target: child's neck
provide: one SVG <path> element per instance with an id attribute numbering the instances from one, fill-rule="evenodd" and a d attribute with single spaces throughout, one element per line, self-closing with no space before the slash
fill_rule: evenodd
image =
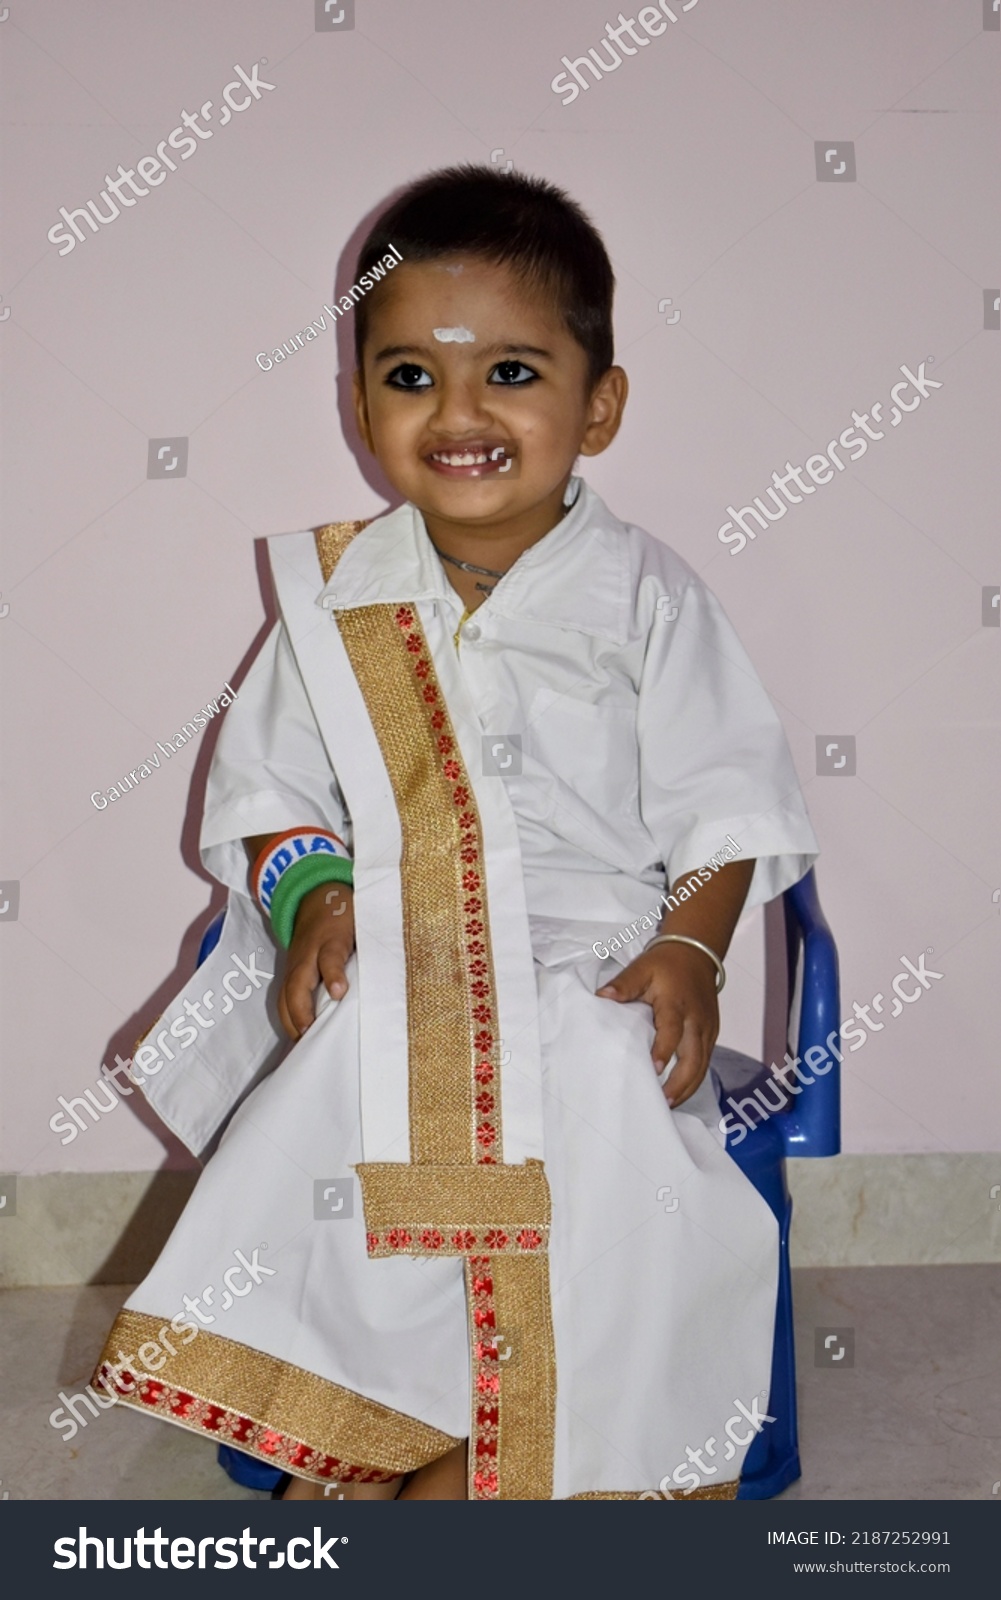
<path id="1" fill-rule="evenodd" d="M 524 552 L 545 537 L 567 512 L 562 500 L 566 489 L 562 486 L 554 494 L 519 516 L 495 525 L 467 525 L 423 513 L 428 536 L 442 560 L 446 575 L 468 611 L 476 609 Z"/>

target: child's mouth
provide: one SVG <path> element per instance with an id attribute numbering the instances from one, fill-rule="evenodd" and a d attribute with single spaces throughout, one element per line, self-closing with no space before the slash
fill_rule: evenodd
<path id="1" fill-rule="evenodd" d="M 475 441 L 460 447 L 437 450 L 425 456 L 424 460 L 432 470 L 444 476 L 456 479 L 479 478 L 502 475 L 507 477 L 516 475 L 518 456 L 517 447 L 513 445 L 501 445 Z"/>

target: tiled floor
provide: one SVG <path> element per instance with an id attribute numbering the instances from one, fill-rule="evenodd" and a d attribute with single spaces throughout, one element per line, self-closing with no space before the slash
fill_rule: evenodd
<path id="1" fill-rule="evenodd" d="M 800 1394 L 800 1429 L 804 1476 L 785 1493 L 788 1499 L 991 1499 L 994 1485 L 1001 1496 L 1001 1265 L 959 1266 L 803 1270 L 794 1275 Z M 265 1498 L 234 1485 L 216 1466 L 214 1446 L 180 1428 L 165 1427 L 124 1407 L 99 1412 L 69 1442 L 47 1419 L 61 1398 L 81 1391 L 125 1290 L 92 1285 L 81 1289 L 17 1289 L 0 1295 L 0 1492 L 12 1499 L 135 1499 L 144 1500 Z M 854 1328 L 854 1367 L 814 1366 L 815 1328 Z"/>

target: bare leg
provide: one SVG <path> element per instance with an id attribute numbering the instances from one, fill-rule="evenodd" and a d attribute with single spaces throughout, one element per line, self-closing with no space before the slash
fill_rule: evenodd
<path id="1" fill-rule="evenodd" d="M 443 1456 L 414 1473 L 397 1496 L 400 1500 L 467 1500 L 466 1471 L 467 1448 L 465 1441 Z"/>

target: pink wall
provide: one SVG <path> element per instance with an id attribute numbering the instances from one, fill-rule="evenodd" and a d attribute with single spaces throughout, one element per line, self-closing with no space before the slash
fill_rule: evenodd
<path id="1" fill-rule="evenodd" d="M 195 861 L 196 811 L 211 739 L 208 732 L 104 813 L 90 802 L 237 675 L 265 619 L 253 544 L 265 534 L 378 511 L 379 485 L 342 436 L 337 410 L 351 363 L 343 324 L 267 373 L 254 360 L 307 323 L 345 279 L 363 220 L 400 182 L 435 165 L 497 157 L 568 186 L 602 227 L 619 275 L 618 350 L 633 385 L 625 433 L 588 476 L 616 510 L 674 544 L 718 592 L 780 707 L 823 849 L 820 889 L 841 947 L 844 1003 L 867 1002 L 928 945 L 943 979 L 846 1062 L 845 1148 L 859 1152 L 998 1149 L 1001 1100 L 994 1019 L 999 938 L 996 689 L 1001 629 L 981 625 L 982 586 L 1001 584 L 997 526 L 997 331 L 984 329 L 983 292 L 1001 280 L 994 188 L 999 34 L 983 30 L 982 1 L 702 0 L 568 106 L 549 87 L 561 61 L 597 44 L 615 11 L 603 0 L 568 6 L 448 0 L 356 0 L 355 28 L 315 32 L 313 0 L 13 0 L 0 30 L 10 127 L 2 288 L 9 477 L 0 628 L 6 680 L 1 879 L 20 881 L 19 919 L 3 927 L 5 1140 L 0 1170 L 141 1170 L 162 1164 L 165 1143 L 149 1118 L 122 1107 L 64 1148 L 48 1126 L 58 1095 L 78 1095 L 151 1019 L 189 965 L 211 892 Z M 773 472 L 823 449 L 900 379 L 934 357 L 926 373 L 942 384 L 880 441 L 736 556 L 716 539 L 727 508 L 763 494 Z M 62 207 L 79 207 L 210 99 L 213 135 L 138 203 L 64 256 L 46 238 Z M 737 935 L 723 1039 L 756 1051 L 761 1037 L 760 918 Z M 817 777 L 815 737 L 855 734 L 857 776 Z M 222 126 L 221 88 L 262 58 L 267 91 Z M 147 480 L 149 439 L 187 436 L 187 476 Z M 814 145 L 854 141 L 857 181 L 817 182 Z"/>

